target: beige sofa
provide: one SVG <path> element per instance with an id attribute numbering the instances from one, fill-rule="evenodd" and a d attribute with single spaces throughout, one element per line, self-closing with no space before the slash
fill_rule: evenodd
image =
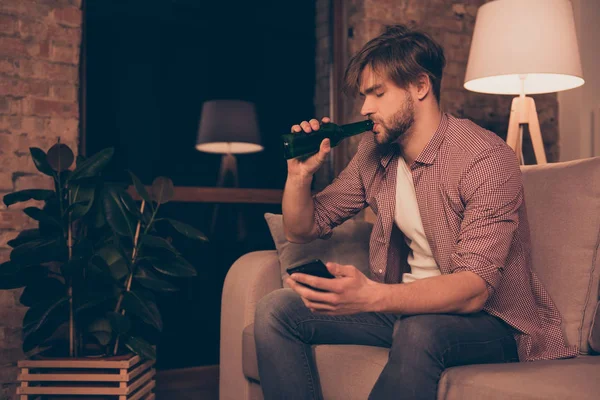
<path id="1" fill-rule="evenodd" d="M 600 349 L 600 311 L 599 307 L 600 245 L 600 157 L 569 162 L 523 167 L 528 217 L 531 227 L 533 265 L 563 316 L 563 327 L 568 343 L 580 345 L 581 356 L 572 359 L 504 364 L 475 365 L 451 368 L 443 373 L 439 386 L 438 399 L 467 400 L 520 399 L 600 399 L 600 357 L 592 354 Z M 253 330 L 254 308 L 259 299 L 268 293 L 282 287 L 281 251 L 257 251 L 244 255 L 234 263 L 226 277 L 222 299 L 220 358 L 220 400 L 262 399 L 254 346 Z M 366 399 L 387 359 L 388 349 L 364 346 L 336 345 L 313 346 L 325 400 Z"/>

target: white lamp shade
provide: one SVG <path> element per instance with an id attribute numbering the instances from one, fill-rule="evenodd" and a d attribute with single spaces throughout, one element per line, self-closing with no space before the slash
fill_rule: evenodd
<path id="1" fill-rule="evenodd" d="M 570 89 L 584 84 L 571 2 L 567 0 L 496 0 L 482 6 L 478 9 L 466 72 L 464 88 L 476 92 L 498 94 L 521 94 L 521 77 L 524 77 L 524 94 L 547 93 Z"/>
<path id="2" fill-rule="evenodd" d="M 236 100 L 211 100 L 203 103 L 202 111 L 196 147 L 197 150 L 210 153 L 229 154 L 237 154 L 258 152 L 263 150 L 260 137 L 254 104 L 246 101 Z"/>

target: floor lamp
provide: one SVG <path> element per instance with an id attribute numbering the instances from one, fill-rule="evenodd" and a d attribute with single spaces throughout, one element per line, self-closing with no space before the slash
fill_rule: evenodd
<path id="1" fill-rule="evenodd" d="M 497 0 L 482 5 L 477 12 L 476 20 L 465 77 L 464 87 L 468 90 L 481 93 L 518 95 L 512 102 L 506 142 L 515 152 L 520 163 L 524 164 L 522 146 L 524 126 L 528 124 L 537 164 L 547 163 L 535 102 L 528 94 L 551 93 L 574 88 L 583 85 L 582 71 L 571 2 L 567 0 Z"/>
<path id="2" fill-rule="evenodd" d="M 197 150 L 210 153 L 222 154 L 217 187 L 239 187 L 236 154 L 242 154 L 258 152 L 263 150 L 260 138 L 255 107 L 253 103 L 239 100 L 211 100 L 203 103 L 196 146 Z M 245 229 L 241 213 L 238 210 L 238 238 L 243 239 L 245 235 Z M 211 233 L 215 233 L 219 204 L 216 204 L 213 213 L 211 228 Z"/>

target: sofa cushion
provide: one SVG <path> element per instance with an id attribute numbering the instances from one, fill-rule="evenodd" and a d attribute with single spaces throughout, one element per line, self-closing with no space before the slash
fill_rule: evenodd
<path id="1" fill-rule="evenodd" d="M 474 365 L 450 368 L 443 373 L 438 388 L 438 400 L 477 400 L 481 399 L 492 400 L 564 400 L 568 399 L 587 400 L 597 399 L 600 392 L 600 381 L 597 374 L 600 369 L 600 357 L 594 356 L 582 356 L 573 359 L 499 364 Z"/>
<path id="2" fill-rule="evenodd" d="M 265 219 L 268 225 L 279 256 L 283 286 L 289 287 L 285 282 L 288 275 L 285 269 L 315 259 L 320 259 L 324 262 L 335 262 L 341 264 L 352 264 L 368 276 L 369 272 L 369 240 L 372 227 L 371 223 L 352 219 L 344 222 L 333 230 L 333 235 L 328 239 L 317 239 L 309 243 L 300 244 L 288 242 L 284 235 L 282 214 L 265 213 Z"/>
<path id="3" fill-rule="evenodd" d="M 580 345 L 580 352 L 585 354 L 589 352 L 588 337 L 590 336 L 592 321 L 598 299 L 598 289 L 600 273 L 600 257 L 599 253 L 600 229 L 600 157 L 566 162 L 522 167 L 528 218 L 531 234 L 532 265 L 562 315 L 563 327 L 568 345 Z M 593 332 L 598 332 L 600 328 L 598 320 Z"/>
<path id="4" fill-rule="evenodd" d="M 581 356 L 573 359 L 499 364 L 482 364 L 450 368 L 443 372 L 438 389 L 438 400 L 510 400 L 596 399 L 600 389 L 600 381 L 597 377 L 600 366 L 600 356 Z M 313 347 L 316 364 L 322 387 L 323 398 L 330 400 L 366 399 L 387 361 L 389 349 L 376 347 L 355 345 L 318 345 Z M 254 325 L 249 325 L 243 332 L 243 372 L 247 378 L 259 382 L 253 331 Z"/>

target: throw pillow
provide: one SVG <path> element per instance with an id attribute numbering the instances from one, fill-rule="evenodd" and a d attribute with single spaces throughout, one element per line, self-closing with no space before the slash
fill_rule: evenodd
<path id="1" fill-rule="evenodd" d="M 372 223 L 349 219 L 334 229 L 332 236 L 328 239 L 317 239 L 309 243 L 301 244 L 288 242 L 284 235 L 282 214 L 265 213 L 265 218 L 276 247 L 280 263 L 282 281 L 284 287 L 289 287 L 285 282 L 288 275 L 286 269 L 314 259 L 321 259 L 324 263 L 329 262 L 353 265 L 369 277 L 369 240 L 372 227 Z"/>

